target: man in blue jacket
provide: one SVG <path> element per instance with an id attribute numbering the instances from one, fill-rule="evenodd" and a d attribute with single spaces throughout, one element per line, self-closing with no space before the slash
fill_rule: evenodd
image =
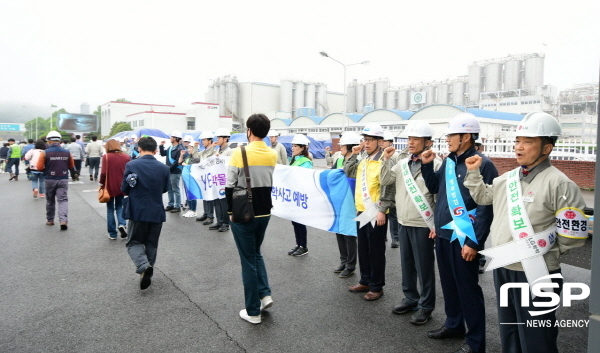
<path id="1" fill-rule="evenodd" d="M 170 170 L 170 186 L 168 192 L 169 203 L 165 210 L 174 213 L 181 211 L 181 202 L 180 183 L 182 172 L 182 167 L 179 163 L 179 158 L 181 154 L 185 150 L 181 143 L 182 137 L 181 131 L 174 129 L 170 137 L 171 146 L 166 149 L 164 147 L 165 141 L 162 141 L 160 145 L 160 152 L 161 156 L 166 156 L 166 164 Z M 138 150 L 139 148 L 139 140 L 138 142 Z"/>
<path id="2" fill-rule="evenodd" d="M 498 175 L 496 168 L 489 159 L 475 150 L 474 143 L 480 132 L 480 126 L 476 117 L 469 113 L 458 113 L 452 117 L 448 125 L 446 139 L 450 153 L 436 173 L 433 168 L 434 153 L 430 150 L 422 153 L 422 173 L 429 191 L 433 194 L 438 194 L 434 215 L 436 238 L 435 250 L 440 278 L 445 304 L 446 319 L 444 325 L 439 329 L 428 332 L 428 337 L 438 339 L 466 337 L 466 342 L 454 353 L 486 352 L 485 335 L 485 305 L 482 290 L 478 283 L 478 266 L 477 255 L 479 250 L 483 250 L 490 228 L 493 216 L 492 206 L 479 206 L 472 199 L 468 189 L 462 185 L 467 171 L 465 159 L 475 155 L 481 156 L 482 162 L 480 172 L 486 185 L 491 183 Z M 466 333 L 465 322 L 468 329 Z"/>
<path id="3" fill-rule="evenodd" d="M 158 242 L 163 223 L 166 219 L 165 212 L 163 208 L 162 194 L 169 190 L 169 168 L 154 158 L 157 148 L 157 142 L 151 137 L 139 138 L 138 145 L 140 152 L 139 158 L 126 163 L 121 189 L 127 196 L 123 201 L 123 217 L 129 220 L 128 227 L 127 250 L 136 267 L 136 273 L 141 274 L 140 288 L 144 290 L 150 286 L 157 254 Z"/>

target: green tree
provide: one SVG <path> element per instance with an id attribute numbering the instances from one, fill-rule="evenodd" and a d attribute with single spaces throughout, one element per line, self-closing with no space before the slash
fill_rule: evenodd
<path id="1" fill-rule="evenodd" d="M 110 132 L 109 136 L 113 136 L 118 133 L 124 131 L 131 131 L 132 129 L 130 125 L 130 123 L 124 122 L 115 122 L 112 127 Z"/>
<path id="2" fill-rule="evenodd" d="M 123 102 L 130 103 L 132 102 L 124 98 L 120 98 L 115 101 L 119 102 Z"/>

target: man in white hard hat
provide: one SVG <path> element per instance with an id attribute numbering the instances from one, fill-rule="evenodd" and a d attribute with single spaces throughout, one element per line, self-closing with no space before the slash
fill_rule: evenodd
<path id="1" fill-rule="evenodd" d="M 549 294 L 533 299 L 530 290 L 525 288 L 502 291 L 501 287 L 507 283 L 544 283 L 546 290 L 559 298 L 563 283 L 559 257 L 569 249 L 583 245 L 588 237 L 587 218 L 582 211 L 586 205 L 578 186 L 563 173 L 551 165 L 549 156 L 562 131 L 559 123 L 549 114 L 542 112 L 533 112 L 526 115 L 517 128 L 514 148 L 517 162 L 520 166 L 493 180 L 493 184 L 483 180 L 480 174 L 481 156 L 475 155 L 466 160 L 468 171 L 464 184 L 478 204 L 494 204 L 494 216 L 490 235 L 493 247 L 485 251 L 489 262 L 487 270 L 493 269 L 493 274 L 497 300 L 502 352 L 558 352 L 557 345 L 558 328 L 556 318 L 556 311 L 552 310 L 541 315 L 532 315 L 535 311 L 541 314 L 543 308 L 534 309 L 535 303 L 548 302 Z M 537 327 L 527 324 L 534 321 L 547 322 L 545 327 Z M 558 277 L 543 281 L 543 276 L 553 275 Z M 524 295 L 529 301 L 523 302 Z M 508 304 L 502 305 L 503 299 Z"/>
<path id="2" fill-rule="evenodd" d="M 170 186 L 168 192 L 168 197 L 169 201 L 165 211 L 169 211 L 173 213 L 181 212 L 181 203 L 180 184 L 182 169 L 182 167 L 179 163 L 180 154 L 185 150 L 180 142 L 181 142 L 183 136 L 180 130 L 173 130 L 170 136 L 171 145 L 166 149 L 164 148 L 165 140 L 162 141 L 159 147 L 160 155 L 166 157 L 166 164 L 170 169 Z"/>
<path id="3" fill-rule="evenodd" d="M 364 142 L 352 149 L 353 156 L 349 158 L 344 166 L 344 170 L 349 177 L 356 178 L 355 203 L 358 214 L 357 220 L 358 254 L 361 277 L 358 284 L 348 288 L 352 292 L 367 292 L 363 298 L 368 301 L 378 300 L 383 294 L 383 288 L 385 284 L 385 272 L 386 260 L 385 255 L 387 232 L 387 213 L 393 202 L 394 192 L 394 186 L 385 187 L 380 184 L 379 179 L 383 153 L 380 144 L 383 139 L 383 130 L 379 124 L 371 123 L 366 125 L 362 132 Z M 359 163 L 356 158 L 364 150 L 364 157 Z"/>
<path id="4" fill-rule="evenodd" d="M 398 222 L 397 215 L 396 204 L 394 203 L 390 209 L 388 215 L 388 219 L 390 234 L 392 240 L 391 244 L 391 248 L 398 248 L 399 246 Z M 396 137 L 388 130 L 384 130 L 384 137 L 382 142 L 381 147 L 385 155 L 385 150 L 389 147 L 393 146 L 394 141 Z M 400 156 L 401 155 L 394 150 L 394 153 L 387 158 L 391 160 L 392 165 L 395 165 L 398 161 Z"/>
<path id="5" fill-rule="evenodd" d="M 435 227 L 433 221 L 433 211 L 435 207 L 434 195 L 430 193 L 425 184 L 421 170 L 421 154 L 432 146 L 433 129 L 427 122 L 420 120 L 410 121 L 400 137 L 408 138 L 408 147 L 400 156 L 400 161 L 395 164 L 392 158 L 396 150 L 393 146 L 387 147 L 384 153 L 384 162 L 381 169 L 381 181 L 382 185 L 396 184 L 395 204 L 402 205 L 398 209 L 400 255 L 402 274 L 402 289 L 404 296 L 400 304 L 393 307 L 393 313 L 400 315 L 409 313 L 413 313 L 409 322 L 416 325 L 422 325 L 428 322 L 435 307 L 435 284 L 434 249 Z M 434 161 L 434 171 L 438 170 L 442 162 L 441 158 L 437 157 Z"/>
<path id="6" fill-rule="evenodd" d="M 444 296 L 446 320 L 442 328 L 427 332 L 429 338 L 440 339 L 466 336 L 466 342 L 455 352 L 486 352 L 485 312 L 485 306 L 482 289 L 479 285 L 477 253 L 483 248 L 489 232 L 493 214 L 492 206 L 480 206 L 472 199 L 463 183 L 467 170 L 464 160 L 476 154 L 482 157 L 483 161 L 480 170 L 485 182 L 490 184 L 498 174 L 496 168 L 488 158 L 475 151 L 474 142 L 480 132 L 479 122 L 475 116 L 469 113 L 458 113 L 452 117 L 446 130 L 446 140 L 450 153 L 444 160 L 439 170 L 435 171 L 433 161 L 437 155 L 430 150 L 421 153 L 422 164 L 421 168 L 428 190 L 433 194 L 438 194 L 434 217 L 436 239 L 435 248 L 441 285 Z M 468 329 L 465 335 L 465 322 Z"/>
<path id="7" fill-rule="evenodd" d="M 213 140 L 215 135 L 210 131 L 203 131 L 199 137 L 200 142 L 204 148 L 204 150 L 199 150 L 194 153 L 193 157 L 201 161 L 212 156 L 217 154 L 217 149 L 215 144 Z M 203 199 L 203 208 L 204 212 L 202 216 L 196 219 L 196 221 L 202 221 L 204 225 L 210 225 L 213 223 L 215 211 L 215 202 L 212 200 L 208 201 Z"/>
<path id="8" fill-rule="evenodd" d="M 41 152 L 37 162 L 36 169 L 44 172 L 46 193 L 46 225 L 53 226 L 57 208 L 58 210 L 58 216 L 61 230 L 68 230 L 68 181 L 69 171 L 74 171 L 75 167 L 74 160 L 70 152 L 60 146 L 61 140 L 61 135 L 56 131 L 50 131 L 46 137 L 49 147 L 45 150 Z"/>
<path id="9" fill-rule="evenodd" d="M 288 158 L 287 151 L 285 147 L 285 146 L 277 141 L 279 136 L 278 132 L 274 130 L 270 130 L 267 136 L 270 138 L 271 146 L 271 148 L 275 150 L 276 151 L 278 156 L 278 160 L 277 163 L 280 164 L 287 165 L 288 163 Z"/>
<path id="10" fill-rule="evenodd" d="M 214 200 L 215 215 L 217 219 L 216 223 L 209 227 L 210 230 L 217 230 L 220 232 L 225 232 L 229 231 L 229 216 L 227 212 L 227 200 L 223 198 Z M 228 143 L 231 135 L 229 130 L 223 128 L 219 128 L 214 132 L 217 139 L 214 143 L 216 150 L 216 156 L 231 156 L 233 149 L 230 148 Z"/>

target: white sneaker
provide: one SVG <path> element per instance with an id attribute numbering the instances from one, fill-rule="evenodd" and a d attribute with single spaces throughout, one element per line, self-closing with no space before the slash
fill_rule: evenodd
<path id="1" fill-rule="evenodd" d="M 241 318 L 253 324 L 260 324 L 261 322 L 261 317 L 260 315 L 256 316 L 252 316 L 248 315 L 246 309 L 242 309 L 239 314 Z"/>
<path id="2" fill-rule="evenodd" d="M 261 304 L 260 309 L 261 311 L 270 308 L 273 304 L 273 300 L 271 296 L 266 296 L 261 299 Z"/>
<path id="3" fill-rule="evenodd" d="M 190 218 L 194 217 L 194 219 L 197 215 L 195 211 L 189 210 L 188 212 L 188 216 L 186 216 Z"/>

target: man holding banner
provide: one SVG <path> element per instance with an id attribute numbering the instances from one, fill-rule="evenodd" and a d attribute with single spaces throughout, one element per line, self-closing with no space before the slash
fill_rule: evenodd
<path id="1" fill-rule="evenodd" d="M 386 248 L 385 243 L 387 235 L 387 213 L 393 202 L 395 189 L 393 184 L 387 187 L 380 185 L 380 172 L 383 156 L 383 152 L 380 145 L 384 136 L 382 127 L 374 122 L 366 125 L 362 132 L 363 142 L 352 149 L 353 156 L 348 159 L 344 167 L 344 171 L 348 177 L 356 179 L 355 205 L 358 213 L 357 222 L 358 254 L 361 277 L 358 284 L 348 288 L 352 292 L 367 292 L 363 298 L 368 301 L 378 300 L 383 295 L 383 288 L 385 284 L 385 269 L 386 263 L 385 252 Z M 363 147 L 365 152 L 364 158 L 359 162 L 357 158 Z"/>
<path id="2" fill-rule="evenodd" d="M 513 289 L 502 295 L 500 288 L 507 283 L 543 283 L 556 286 L 553 291 L 559 295 L 563 287 L 559 257 L 569 249 L 583 245 L 587 238 L 587 219 L 583 212 L 585 202 L 577 185 L 550 163 L 549 155 L 562 131 L 559 123 L 549 114 L 542 112 L 533 112 L 526 115 L 517 128 L 515 147 L 516 161 L 520 166 L 495 179 L 492 185 L 482 179 L 479 171 L 483 159 L 476 154 L 466 160 L 468 171 L 464 182 L 477 204 L 495 204 L 494 217 L 490 234 L 493 247 L 483 252 L 489 260 L 486 270 L 494 270 L 494 280 L 498 303 L 498 317 L 500 324 L 500 335 L 503 352 L 557 352 L 557 339 L 556 312 L 552 310 L 542 315 L 531 316 L 530 308 L 522 302 L 523 295 L 529 295 L 528 302 L 547 301 L 548 298 L 533 298 L 531 293 L 524 293 Z M 521 324 L 533 319 L 551 323 L 544 327 L 531 327 Z M 501 306 L 503 295 L 508 295 L 508 305 Z"/>
<path id="3" fill-rule="evenodd" d="M 427 122 L 420 120 L 410 121 L 400 137 L 408 138 L 408 150 L 401 154 L 399 163 L 395 163 L 392 158 L 395 154 L 395 149 L 392 145 L 384 150 L 384 162 L 381 169 L 381 181 L 382 185 L 396 184 L 396 205 L 402 205 L 398 210 L 400 255 L 402 274 L 402 287 L 404 298 L 401 303 L 393 308 L 393 314 L 403 314 L 414 312 L 410 320 L 411 324 L 422 325 L 428 322 L 435 307 L 435 289 L 434 246 L 435 230 L 433 212 L 435 205 L 434 197 L 427 188 L 421 170 L 421 154 L 432 146 L 433 129 Z M 441 158 L 437 157 L 434 161 L 434 171 L 438 170 L 442 162 Z M 417 278 L 420 285 L 420 291 L 417 285 Z"/>
<path id="4" fill-rule="evenodd" d="M 474 261 L 479 250 L 483 248 L 489 232 L 493 214 L 492 206 L 479 206 L 471 197 L 463 182 L 466 172 L 465 159 L 477 154 L 483 159 L 480 169 L 484 182 L 491 183 L 498 174 L 496 168 L 490 160 L 475 150 L 474 142 L 480 132 L 479 122 L 475 116 L 469 113 L 458 113 L 452 117 L 446 130 L 449 155 L 444 160 L 438 172 L 434 171 L 434 160 L 437 156 L 430 149 L 421 154 L 422 165 L 421 169 L 428 189 L 431 193 L 439 195 L 434 213 L 434 220 L 436 236 L 435 248 L 441 285 L 444 295 L 446 319 L 444 325 L 439 329 L 427 332 L 429 338 L 437 339 L 465 337 L 465 321 L 467 326 L 466 342 L 455 352 L 459 353 L 486 352 L 485 333 L 485 306 L 483 292 L 478 283 L 478 262 Z"/>

